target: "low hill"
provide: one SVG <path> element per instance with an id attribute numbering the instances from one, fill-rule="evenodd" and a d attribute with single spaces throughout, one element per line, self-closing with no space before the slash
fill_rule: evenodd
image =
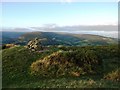
<path id="1" fill-rule="evenodd" d="M 19 37 L 19 41 L 21 41 L 23 43 L 27 43 L 28 41 L 37 37 L 38 38 L 46 38 L 47 40 L 48 41 L 43 41 L 42 44 L 45 45 L 64 45 L 73 46 L 71 45 L 80 46 L 95 45 L 105 45 L 117 43 L 117 39 L 105 37 L 97 35 L 83 34 L 75 34 L 61 33 L 45 32 L 29 32 L 31 33 L 26 33 L 22 35 Z"/>
<path id="2" fill-rule="evenodd" d="M 1 45 L 4 44 L 9 44 L 7 43 L 11 44 L 9 43 L 14 43 L 19 39 L 17 38 L 26 32 L 6 32 L 2 31 L 4 32 L 0 32 L 1 33 L 0 36 L 0 41 Z"/>
<path id="3" fill-rule="evenodd" d="M 41 39 L 45 38 L 48 40 L 46 41 L 42 41 L 42 45 L 59 45 L 74 46 L 80 46 L 95 45 L 105 45 L 114 44 L 118 42 L 118 40 L 114 38 L 106 37 L 97 35 L 85 34 L 72 34 L 68 33 L 48 32 L 2 32 L 2 35 L 0 39 L 0 42 L 3 42 L 0 44 L 6 44 L 10 43 L 8 44 L 12 43 L 21 45 L 25 45 L 27 44 L 29 40 L 36 38 L 36 37 Z"/>

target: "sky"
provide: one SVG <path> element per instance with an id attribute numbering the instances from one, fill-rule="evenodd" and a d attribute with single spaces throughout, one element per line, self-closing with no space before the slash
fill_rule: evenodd
<path id="1" fill-rule="evenodd" d="M 120 0 L 1 0 L 1 2 L 116 2 L 120 1 Z"/>
<path id="2" fill-rule="evenodd" d="M 18 2 L 5 2 L 0 5 L 0 8 L 2 4 L 2 20 L 0 23 L 1 27 L 37 27 L 41 26 L 45 24 L 55 24 L 59 26 L 63 26 L 82 25 L 116 25 L 118 22 L 118 3 L 116 2 L 70 2 L 70 0 L 67 1 L 69 2 Z"/>

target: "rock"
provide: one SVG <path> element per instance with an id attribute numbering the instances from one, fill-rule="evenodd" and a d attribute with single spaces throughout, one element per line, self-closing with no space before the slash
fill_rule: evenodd
<path id="1" fill-rule="evenodd" d="M 43 50 L 43 48 L 41 44 L 41 40 L 42 41 L 47 39 L 40 39 L 36 38 L 34 39 L 29 41 L 27 45 L 27 48 L 33 51 Z"/>

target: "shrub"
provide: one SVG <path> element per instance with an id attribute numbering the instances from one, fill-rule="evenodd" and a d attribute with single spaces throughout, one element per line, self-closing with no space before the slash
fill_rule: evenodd
<path id="1" fill-rule="evenodd" d="M 16 46 L 15 44 L 4 44 L 3 46 L 2 44 L 2 49 L 5 49 L 10 48 Z"/>
<path id="2" fill-rule="evenodd" d="M 101 61 L 95 54 L 92 50 L 90 51 L 80 50 L 82 51 L 75 51 L 71 52 L 67 51 L 61 51 L 55 52 L 52 54 L 48 56 L 41 60 L 38 60 L 31 65 L 31 73 L 35 75 L 50 76 L 60 76 L 65 75 L 80 76 L 81 74 L 90 73 L 96 73 L 98 68 L 101 66 Z"/>
<path id="3" fill-rule="evenodd" d="M 104 76 L 105 79 L 109 80 L 116 81 L 120 82 L 120 68 L 116 69 L 116 70 L 111 72 Z"/>

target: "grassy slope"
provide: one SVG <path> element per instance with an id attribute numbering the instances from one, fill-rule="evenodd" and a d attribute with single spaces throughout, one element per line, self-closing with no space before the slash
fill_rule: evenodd
<path id="1" fill-rule="evenodd" d="M 102 79 L 98 79 L 100 78 L 96 76 L 90 76 L 92 77 L 91 79 L 89 75 L 89 78 L 88 76 L 84 77 L 86 76 L 82 77 L 68 77 L 52 78 L 44 78 L 38 79 L 40 78 L 28 81 L 27 80 L 23 82 L 10 84 L 11 85 L 7 85 L 7 88 L 120 88 L 120 83 L 106 80 Z"/>
<path id="2" fill-rule="evenodd" d="M 103 79 L 103 76 L 97 75 L 98 76 L 92 75 L 94 76 L 88 75 L 90 76 L 72 77 L 67 77 L 49 78 L 44 78 L 32 76 L 30 75 L 29 70 L 31 63 L 39 59 L 51 54 L 53 52 L 59 50 L 57 49 L 53 49 L 52 47 L 51 51 L 42 53 L 35 53 L 31 52 L 25 48 L 20 46 L 21 47 L 16 47 L 8 49 L 3 50 L 2 55 L 3 61 L 2 59 L 3 67 L 3 85 L 4 89 L 6 86 L 7 88 L 14 87 L 18 88 L 21 87 L 25 87 L 29 88 L 29 87 L 33 88 L 40 87 L 51 87 L 55 88 L 57 87 L 64 88 L 62 87 L 73 88 L 77 87 L 82 88 L 86 88 L 84 87 L 91 88 L 95 87 L 116 88 L 120 88 L 120 83 L 112 81 L 106 80 Z M 120 63 L 114 58 L 116 57 L 111 57 L 113 58 L 104 59 L 104 64 L 105 72 L 110 72 L 118 67 L 118 63 Z M 89 47 L 93 49 L 98 48 L 98 52 L 101 52 L 105 51 L 108 49 L 101 51 L 100 48 L 101 47 L 94 47 L 96 48 Z M 114 46 L 113 48 L 114 50 L 116 46 Z M 113 62 L 114 60 L 114 64 Z M 108 51 L 109 53 L 109 50 Z M 118 62 L 115 62 L 116 61 Z"/>
<path id="3" fill-rule="evenodd" d="M 3 67 L 3 86 L 9 85 L 10 83 L 13 84 L 11 83 L 16 83 L 25 82 L 23 81 L 28 79 L 25 77 L 29 77 L 29 67 L 33 61 L 37 61 L 36 60 L 50 54 L 52 52 L 50 51 L 51 52 L 39 53 L 31 53 L 30 51 L 23 47 L 13 47 L 15 48 L 11 48 L 4 50 L 3 49 L 2 56 L 3 60 L 2 61 L 3 65 L 2 69 Z"/>

